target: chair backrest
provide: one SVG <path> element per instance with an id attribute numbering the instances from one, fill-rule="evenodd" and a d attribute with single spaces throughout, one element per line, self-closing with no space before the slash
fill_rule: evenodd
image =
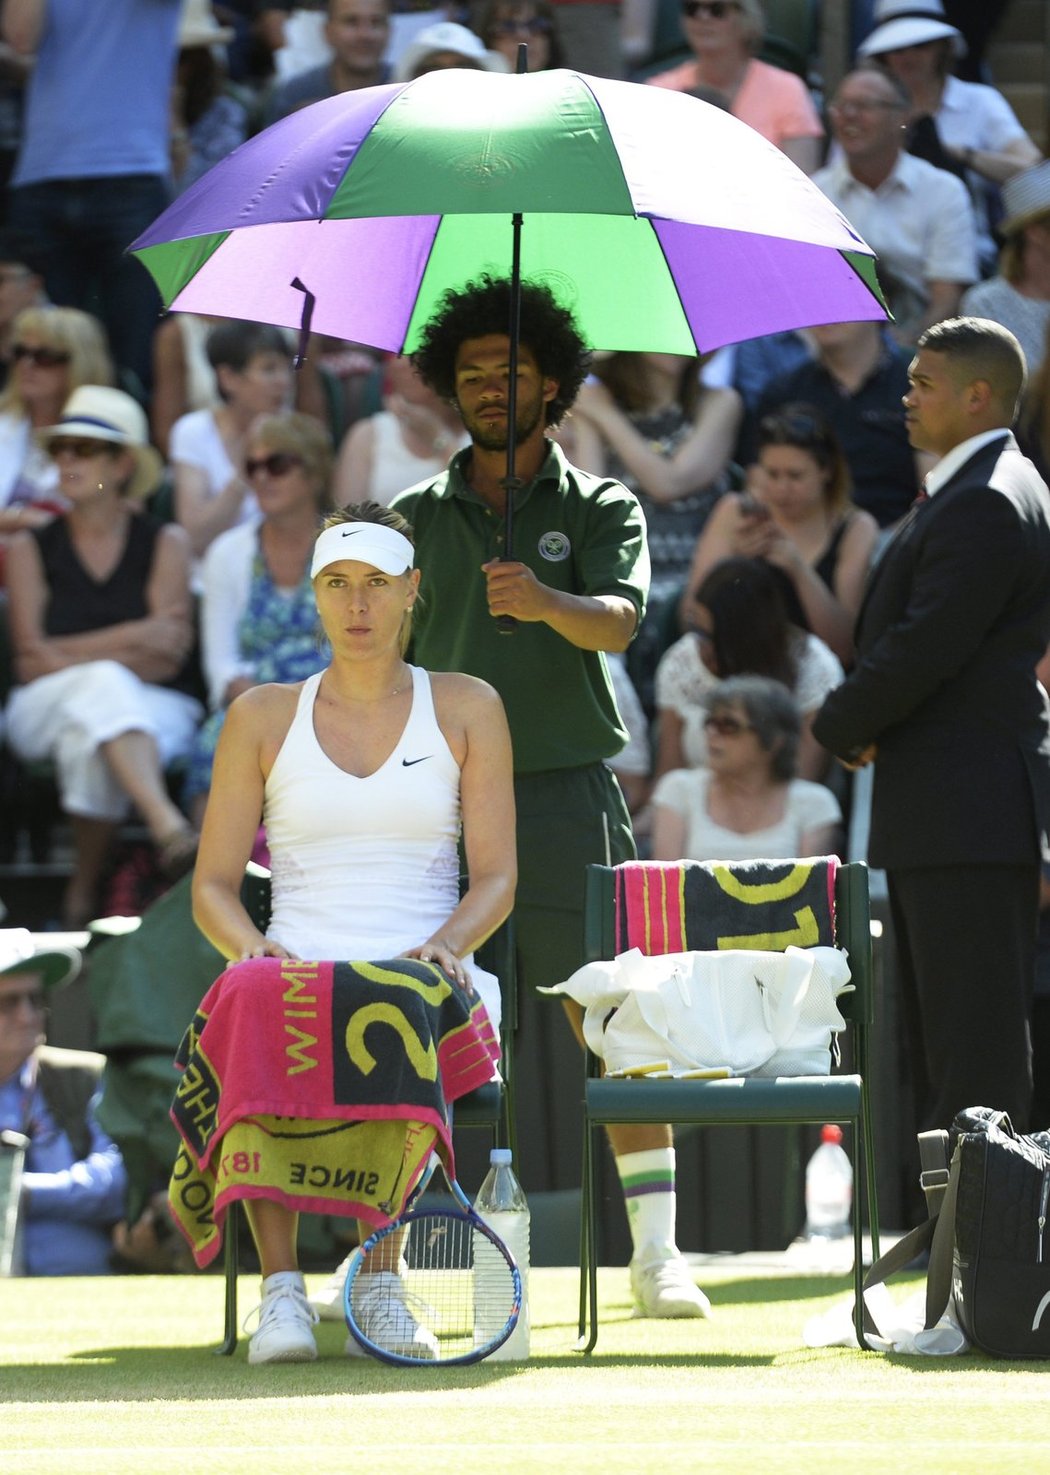
<path id="1" fill-rule="evenodd" d="M 269 870 L 255 862 L 249 860 L 241 888 L 241 900 L 253 923 L 264 934 L 270 921 L 271 909 L 271 874 Z"/>
<path id="2" fill-rule="evenodd" d="M 812 861 L 789 860 L 776 864 L 771 878 L 757 883 L 753 867 L 691 862 L 672 864 L 644 862 L 612 867 L 593 865 L 587 867 L 585 917 L 585 962 L 611 958 L 633 946 L 646 953 L 749 946 L 771 951 L 829 941 L 844 949 L 849 961 L 853 991 L 839 996 L 838 1005 L 845 1020 L 863 1028 L 873 1022 L 873 972 L 867 866 L 858 861 L 817 871 Z M 746 904 L 748 924 L 746 936 L 730 921 L 731 935 L 711 936 L 704 926 L 703 901 L 726 891 L 751 892 Z M 834 904 L 828 911 L 830 936 L 819 914 L 827 879 L 832 875 Z M 785 904 L 794 924 L 784 928 Z M 803 917 L 803 907 L 816 913 L 812 921 Z M 634 888 L 629 898 L 625 895 L 628 879 Z"/>
<path id="3" fill-rule="evenodd" d="M 511 1040 L 518 1026 L 517 968 L 514 917 L 512 913 L 489 938 L 475 950 L 475 959 L 479 967 L 491 973 L 499 980 L 502 1006 L 501 1032 L 504 1036 L 505 1053 L 509 1057 L 512 1052 Z M 504 1070 L 510 1065 L 508 1057 Z"/>

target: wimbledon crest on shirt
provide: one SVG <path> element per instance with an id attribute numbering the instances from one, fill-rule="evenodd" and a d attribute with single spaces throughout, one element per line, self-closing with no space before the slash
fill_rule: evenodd
<path id="1" fill-rule="evenodd" d="M 547 561 L 556 562 L 565 561 L 571 554 L 571 544 L 567 536 L 559 531 L 549 531 L 540 536 L 537 547 L 540 554 Z"/>

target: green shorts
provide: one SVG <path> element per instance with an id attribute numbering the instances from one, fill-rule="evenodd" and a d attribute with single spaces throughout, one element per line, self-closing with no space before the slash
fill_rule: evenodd
<path id="1" fill-rule="evenodd" d="M 585 767 L 516 775 L 518 882 L 514 914 L 521 986 L 533 988 L 560 983 L 582 965 L 585 868 L 588 863 L 616 864 L 636 857 L 628 809 L 616 778 L 604 764 L 596 763 Z"/>

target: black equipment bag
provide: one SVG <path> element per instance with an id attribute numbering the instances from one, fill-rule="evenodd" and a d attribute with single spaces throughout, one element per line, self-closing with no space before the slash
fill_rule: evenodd
<path id="1" fill-rule="evenodd" d="M 1050 1133 L 1017 1134 L 1005 1112 L 978 1106 L 957 1114 L 950 1132 L 920 1133 L 921 1179 L 931 1217 L 927 1223 L 910 1232 L 868 1271 L 864 1287 L 882 1282 L 928 1246 L 930 1255 L 926 1295 L 926 1328 L 935 1326 L 953 1295 L 957 1320 L 972 1346 L 994 1356 L 1036 1359 L 1050 1357 L 1050 1235 L 1046 1232 L 1050 1198 Z"/>

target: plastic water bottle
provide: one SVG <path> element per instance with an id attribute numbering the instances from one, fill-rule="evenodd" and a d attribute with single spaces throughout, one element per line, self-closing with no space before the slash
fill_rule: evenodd
<path id="1" fill-rule="evenodd" d="M 843 1133 L 839 1126 L 829 1124 L 822 1128 L 820 1145 L 812 1155 L 806 1167 L 805 1182 L 806 1220 L 804 1234 L 807 1241 L 825 1241 L 849 1236 L 853 1185 L 851 1161 L 841 1145 Z"/>
<path id="2" fill-rule="evenodd" d="M 530 1213 L 524 1193 L 512 1168 L 512 1155 L 509 1149 L 493 1148 L 490 1155 L 490 1168 L 479 1190 L 475 1203 L 476 1212 L 508 1248 L 518 1267 L 522 1283 L 522 1307 L 516 1327 L 504 1344 L 491 1354 L 492 1360 L 524 1360 L 529 1356 L 530 1331 L 528 1288 L 530 1241 Z M 486 1256 L 498 1259 L 498 1252 L 479 1234 L 475 1240 L 475 1271 L 482 1270 Z M 475 1345 L 489 1340 L 499 1329 L 482 1325 L 475 1310 Z"/>

